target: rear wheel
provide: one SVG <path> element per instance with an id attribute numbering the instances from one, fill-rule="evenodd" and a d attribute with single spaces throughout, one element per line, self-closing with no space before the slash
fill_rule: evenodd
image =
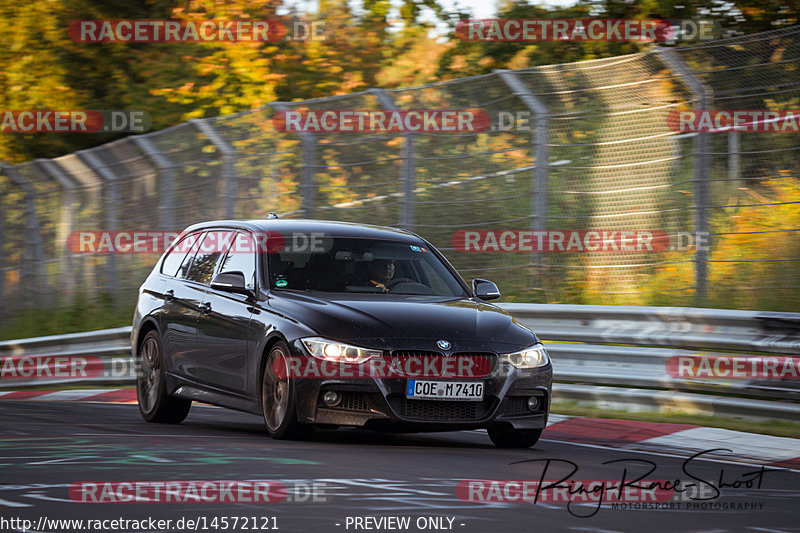
<path id="1" fill-rule="evenodd" d="M 295 382 L 289 375 L 288 364 L 289 350 L 286 344 L 282 342 L 277 342 L 270 351 L 263 371 L 261 392 L 262 398 L 262 410 L 268 433 L 272 438 L 279 439 L 305 440 L 313 434 L 313 428 L 297 421 L 295 398 Z"/>
<path id="2" fill-rule="evenodd" d="M 510 427 L 497 427 L 487 429 L 490 440 L 498 447 L 505 448 L 527 448 L 533 446 L 540 438 L 543 429 L 536 429 L 516 430 Z"/>
<path id="3" fill-rule="evenodd" d="M 178 423 L 184 420 L 188 414 L 191 407 L 191 401 L 167 395 L 166 388 L 163 351 L 158 333 L 153 330 L 148 332 L 142 342 L 138 351 L 138 357 L 139 369 L 136 384 L 138 405 L 142 416 L 147 422 Z"/>

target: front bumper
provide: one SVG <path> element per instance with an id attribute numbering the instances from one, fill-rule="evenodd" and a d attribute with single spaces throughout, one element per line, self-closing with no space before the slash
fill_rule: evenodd
<path id="1" fill-rule="evenodd" d="M 496 359 L 496 355 L 492 371 L 487 377 L 467 379 L 458 378 L 458 381 L 484 381 L 484 400 L 477 401 L 406 399 L 407 378 L 390 377 L 340 378 L 297 378 L 296 385 L 298 421 L 317 425 L 354 426 L 397 431 L 436 431 L 484 428 L 501 425 L 510 426 L 516 429 L 536 429 L 546 427 L 551 397 L 552 365 L 523 371 Z M 322 393 L 332 390 L 341 393 L 342 401 L 334 407 L 328 407 L 321 401 Z M 531 396 L 536 396 L 539 400 L 536 410 L 531 411 L 526 404 Z M 294 350 L 298 356 L 303 349 L 296 345 Z M 437 379 L 435 376 L 418 379 Z"/>

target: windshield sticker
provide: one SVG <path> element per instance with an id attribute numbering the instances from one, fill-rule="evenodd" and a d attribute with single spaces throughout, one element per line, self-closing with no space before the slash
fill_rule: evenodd
<path id="1" fill-rule="evenodd" d="M 275 286 L 281 288 L 283 288 L 287 286 L 288 285 L 288 281 L 284 279 L 279 279 L 275 282 Z"/>
<path id="2" fill-rule="evenodd" d="M 410 246 L 410 247 L 412 251 L 419 252 L 427 252 L 427 249 L 425 248 L 413 245 Z"/>

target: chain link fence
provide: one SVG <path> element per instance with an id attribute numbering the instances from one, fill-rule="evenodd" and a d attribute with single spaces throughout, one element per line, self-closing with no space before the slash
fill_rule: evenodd
<path id="1" fill-rule="evenodd" d="M 507 300 L 529 302 L 646 305 L 687 305 L 796 311 L 800 296 L 800 134 L 785 132 L 680 132 L 668 127 L 668 115 L 678 109 L 781 110 L 800 109 L 800 27 L 790 28 L 700 45 L 674 48 L 656 47 L 642 54 L 508 71 L 405 89 L 368 91 L 342 96 L 270 105 L 234 115 L 197 120 L 52 159 L 3 166 L 0 175 L 0 292 L 5 323 L 27 307 L 59 308 L 98 298 L 129 309 L 138 287 L 158 257 L 153 254 L 73 253 L 66 244 L 71 233 L 86 231 L 179 231 L 197 221 L 225 218 L 265 218 L 271 210 L 283 217 L 304 217 L 396 226 L 415 231 L 439 247 L 466 278 L 484 277 L 497 281 Z M 492 117 L 493 130 L 480 132 L 350 133 L 284 133 L 273 127 L 272 117 L 281 110 L 481 109 Z M 481 238 L 528 230 L 657 231 L 670 236 L 671 247 L 658 251 L 526 251 Z M 476 247 L 467 252 L 456 236 L 466 231 L 479 236 Z M 708 246 L 687 246 L 699 236 L 707 235 Z M 528 118 L 507 128 L 509 116 Z"/>

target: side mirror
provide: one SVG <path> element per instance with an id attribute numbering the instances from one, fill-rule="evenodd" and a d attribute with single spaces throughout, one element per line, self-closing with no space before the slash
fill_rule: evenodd
<path id="1" fill-rule="evenodd" d="M 478 298 L 486 301 L 495 299 L 500 297 L 501 294 L 496 284 L 488 280 L 476 278 L 472 280 L 472 286 L 474 294 Z"/>
<path id="2" fill-rule="evenodd" d="M 231 271 L 229 272 L 223 272 L 217 275 L 211 282 L 211 288 L 228 292 L 244 294 L 251 294 L 252 291 L 246 287 L 246 283 L 244 275 L 241 271 Z"/>

